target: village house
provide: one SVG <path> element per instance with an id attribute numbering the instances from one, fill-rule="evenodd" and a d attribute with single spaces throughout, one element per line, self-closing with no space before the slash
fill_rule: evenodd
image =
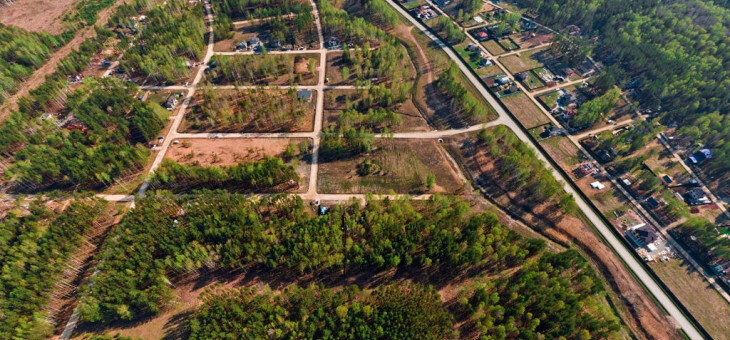
<path id="1" fill-rule="evenodd" d="M 702 189 L 696 188 L 686 192 L 683 196 L 687 204 L 691 206 L 700 205 L 710 204 L 711 202 L 710 200 Z"/>
<path id="2" fill-rule="evenodd" d="M 573 171 L 577 178 L 582 178 L 589 175 L 593 175 L 597 173 L 598 173 L 598 168 L 597 168 L 590 163 L 582 163 Z"/>
<path id="3" fill-rule="evenodd" d="M 702 149 L 695 152 L 688 158 L 691 163 L 696 165 L 701 163 L 707 159 L 711 159 L 713 155 L 709 149 Z"/>
<path id="4" fill-rule="evenodd" d="M 641 248 L 645 248 L 650 251 L 653 252 L 658 250 L 657 243 L 659 240 L 659 236 L 656 231 L 647 226 L 645 223 L 642 223 L 629 228 L 625 233 L 627 237 L 636 247 Z"/>

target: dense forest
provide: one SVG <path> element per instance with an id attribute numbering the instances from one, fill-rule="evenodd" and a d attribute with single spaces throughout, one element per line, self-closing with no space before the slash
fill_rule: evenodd
<path id="1" fill-rule="evenodd" d="M 303 274 L 323 274 L 355 270 L 385 270 L 390 268 L 413 267 L 431 271 L 453 271 L 468 267 L 503 268 L 519 264 L 545 247 L 542 241 L 521 238 L 498 222 L 497 217 L 492 213 L 473 214 L 465 203 L 448 198 L 435 198 L 416 206 L 408 201 L 370 201 L 364 208 L 357 204 L 334 206 L 325 216 L 316 216 L 298 196 L 274 196 L 251 198 L 222 191 L 203 191 L 188 195 L 176 196 L 166 192 L 148 193 L 117 227 L 101 253 L 99 271 L 87 288 L 81 303 L 83 319 L 93 322 L 127 320 L 159 312 L 170 300 L 172 289 L 168 283 L 181 275 L 201 269 L 236 268 L 259 266 L 296 277 Z"/>
<path id="2" fill-rule="evenodd" d="M 390 283 L 363 290 L 354 286 L 335 290 L 318 285 L 301 288 L 294 285 L 279 291 L 252 288 L 214 289 L 203 295 L 203 304 L 193 316 L 189 328 L 191 338 L 235 338 L 263 333 L 278 338 L 317 338 L 347 334 L 376 339 L 393 338 L 409 339 L 425 333 L 437 339 L 450 338 L 463 329 L 490 338 L 580 338 L 603 337 L 618 329 L 617 319 L 610 313 L 593 311 L 603 289 L 598 278 L 585 260 L 573 251 L 555 254 L 543 252 L 545 244 L 541 241 L 521 237 L 502 225 L 494 213 L 473 213 L 466 202 L 437 196 L 425 201 L 368 201 L 364 207 L 357 202 L 333 206 L 325 215 L 318 215 L 297 196 L 273 196 L 253 198 L 224 191 L 200 191 L 179 196 L 158 191 L 148 193 L 115 229 L 101 253 L 98 273 L 87 287 L 81 303 L 82 318 L 88 322 L 110 322 L 116 320 L 132 320 L 159 313 L 174 297 L 174 284 L 180 278 L 201 270 L 276 270 L 278 278 L 314 277 L 329 283 L 327 278 L 348 277 L 365 271 L 386 272 L 396 268 L 403 275 L 417 272 L 421 283 Z M 460 286 L 457 304 L 447 309 L 429 282 L 455 276 L 475 276 L 473 284 Z M 459 320 L 477 327 L 454 328 L 454 322 Z"/>
<path id="3" fill-rule="evenodd" d="M 204 188 L 215 189 L 229 189 L 242 192 L 254 192 L 258 193 L 265 192 L 284 186 L 296 186 L 300 179 L 293 166 L 287 164 L 280 158 L 268 157 L 262 160 L 250 163 L 243 163 L 230 166 L 206 166 L 184 165 L 169 159 L 164 160 L 158 170 L 156 170 L 150 182 L 151 188 L 166 189 L 175 192 L 186 192 L 191 190 Z"/>
<path id="4" fill-rule="evenodd" d="M 0 24 L 0 104 L 6 98 L 17 91 L 18 84 L 27 78 L 39 67 L 45 62 L 53 51 L 61 47 L 73 36 L 73 32 L 69 31 L 60 35 L 56 36 L 41 32 L 29 32 L 15 27 L 11 27 Z"/>
<path id="5" fill-rule="evenodd" d="M 371 291 L 364 291 L 355 286 L 349 286 L 339 290 L 314 285 L 306 288 L 290 286 L 280 293 L 272 291 L 260 293 L 251 288 L 234 289 L 204 296 L 204 304 L 195 314 L 190 326 L 192 339 L 254 338 L 343 339 L 447 339 L 452 337 L 453 318 L 441 302 L 438 292 L 429 286 L 407 282 L 380 286 Z"/>
<path id="6" fill-rule="evenodd" d="M 51 120 L 29 119 L 17 111 L 3 123 L 0 147 L 6 156 L 11 157 L 12 163 L 6 170 L 5 177 L 13 183 L 17 191 L 32 191 L 52 186 L 57 187 L 93 188 L 112 184 L 115 179 L 141 168 L 150 152 L 136 142 L 145 142 L 155 137 L 164 124 L 168 112 L 156 104 L 140 101 L 133 96 L 137 88 L 114 78 L 87 78 L 79 89 L 68 95 L 65 108 L 68 125 L 62 126 Z"/>
<path id="7" fill-rule="evenodd" d="M 529 263 L 513 276 L 492 281 L 480 285 L 470 294 L 462 297 L 462 303 L 484 338 L 489 339 L 582 339 L 607 338 L 620 328 L 616 317 L 593 315 L 583 312 L 592 307 L 589 298 L 604 289 L 598 277 L 585 259 L 575 249 L 561 253 L 543 255 L 538 261 Z"/>
<path id="8" fill-rule="evenodd" d="M 582 28 L 586 37 L 598 36 L 598 44 L 592 54 L 609 66 L 607 70 L 617 82 L 625 88 L 634 91 L 642 107 L 660 112 L 664 122 L 678 124 L 680 134 L 688 138 L 690 145 L 699 139 L 712 149 L 715 156 L 707 162 L 706 170 L 714 176 L 726 176 L 730 171 L 730 95 L 727 90 L 730 86 L 730 12 L 727 8 L 709 1 L 695 0 L 632 1 L 584 0 L 558 1 L 554 0 L 518 0 L 517 2 L 540 16 L 539 21 L 555 27 L 564 27 L 573 23 Z"/>
<path id="9" fill-rule="evenodd" d="M 49 294 L 71 253 L 81 244 L 84 233 L 90 229 L 104 208 L 105 203 L 98 201 L 75 201 L 60 215 L 44 206 L 40 201 L 32 201 L 28 208 L 28 214 L 12 211 L 0 221 L 0 288 L 0 339 L 23 339 L 44 338 L 50 335 L 52 327 L 46 319 L 47 315 L 44 310 L 49 298 Z"/>
<path id="10" fill-rule="evenodd" d="M 205 29 L 203 18 L 202 5 L 191 7 L 183 0 L 171 0 L 164 6 L 156 6 L 147 12 L 145 21 L 141 22 L 138 31 L 135 25 L 127 24 L 127 28 L 133 32 L 137 31 L 136 41 L 125 53 L 120 63 L 121 67 L 131 75 L 141 77 L 154 83 L 172 83 L 190 74 L 189 66 L 202 58 L 205 45 L 204 39 Z"/>

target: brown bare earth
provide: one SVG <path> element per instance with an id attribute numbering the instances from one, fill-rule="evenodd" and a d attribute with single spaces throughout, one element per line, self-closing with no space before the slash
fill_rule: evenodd
<path id="1" fill-rule="evenodd" d="M 62 20 L 63 14 L 79 0 L 14 0 L 11 5 L 0 6 L 0 23 L 9 26 L 13 26 L 32 31 L 42 31 L 53 34 L 58 34 L 62 32 L 64 27 Z"/>
<path id="2" fill-rule="evenodd" d="M 476 147 L 467 147 L 467 145 L 475 145 L 475 140 L 468 136 L 450 138 L 448 148 L 471 177 L 475 179 L 477 185 L 483 188 L 505 209 L 511 210 L 538 228 L 543 233 L 561 243 L 568 242 L 577 246 L 586 254 L 597 270 L 601 272 L 611 287 L 619 296 L 622 301 L 622 318 L 637 336 L 642 339 L 675 339 L 680 338 L 675 326 L 646 293 L 614 253 L 585 222 L 575 216 L 565 215 L 553 208 L 544 205 L 536 206 L 528 205 L 524 198 L 517 193 L 504 191 L 498 168 L 484 150 Z"/>
<path id="3" fill-rule="evenodd" d="M 237 164 L 254 162 L 262 159 L 267 156 L 284 158 L 285 151 L 290 144 L 297 146 L 302 142 L 311 144 L 310 139 L 300 138 L 227 138 L 223 139 L 192 138 L 188 139 L 180 139 L 178 144 L 171 144 L 165 155 L 165 158 L 174 160 L 180 164 L 206 166 L 228 166 Z M 302 180 L 298 191 L 307 190 L 310 163 L 308 162 L 309 154 L 297 155 L 295 167 Z"/>
<path id="4" fill-rule="evenodd" d="M 49 59 L 29 77 L 26 81 L 19 85 L 17 92 L 7 99 L 0 110 L 0 121 L 4 120 L 12 110 L 17 110 L 18 100 L 27 95 L 32 90 L 41 85 L 45 80 L 46 76 L 55 72 L 57 66 L 60 61 L 69 54 L 77 49 L 85 41 L 95 35 L 95 30 L 93 26 L 89 26 L 79 30 L 75 36 L 70 42 L 53 53 Z M 123 3 L 130 1 L 128 0 L 118 0 L 115 4 L 99 12 L 96 24 L 101 26 L 105 25 L 117 7 Z M 24 2 L 52 2 L 50 1 L 26 0 L 20 0 Z M 58 0 L 58 2 L 66 2 L 71 0 Z M 6 8 L 3 8 L 3 17 Z"/>

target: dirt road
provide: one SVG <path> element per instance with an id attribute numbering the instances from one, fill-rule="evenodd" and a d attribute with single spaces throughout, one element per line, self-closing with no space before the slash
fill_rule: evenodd
<path id="1" fill-rule="evenodd" d="M 32 90 L 44 83 L 46 75 L 54 73 L 60 61 L 72 52 L 78 49 L 81 44 L 88 39 L 95 36 L 95 31 L 93 26 L 89 26 L 81 29 L 70 42 L 53 53 L 50 58 L 27 79 L 18 85 L 18 91 L 7 99 L 3 104 L 0 110 L 0 121 L 6 119 L 10 112 L 18 108 L 18 100 L 27 95 Z M 115 4 L 99 12 L 96 25 L 105 25 L 117 7 L 128 0 L 118 0 Z"/>

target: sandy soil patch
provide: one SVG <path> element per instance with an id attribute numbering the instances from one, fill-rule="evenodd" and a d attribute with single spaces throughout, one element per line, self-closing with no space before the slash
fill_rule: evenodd
<path id="1" fill-rule="evenodd" d="M 180 139 L 178 144 L 171 144 L 164 157 L 173 160 L 181 164 L 207 166 L 229 166 L 241 163 L 248 163 L 257 161 L 269 156 L 286 158 L 284 154 L 288 146 L 292 143 L 298 153 L 300 143 L 307 143 L 311 144 L 311 140 L 304 138 L 228 138 L 218 139 L 193 138 L 189 139 Z M 290 162 L 294 162 L 295 168 L 302 179 L 298 191 L 304 191 L 308 188 L 309 165 L 309 150 L 303 155 L 296 155 Z"/>
<path id="2" fill-rule="evenodd" d="M 63 14 L 80 0 L 14 0 L 13 5 L 0 6 L 0 23 L 10 26 L 14 26 L 31 31 L 42 31 L 54 34 L 58 34 L 62 32 L 64 27 L 63 22 Z"/>

